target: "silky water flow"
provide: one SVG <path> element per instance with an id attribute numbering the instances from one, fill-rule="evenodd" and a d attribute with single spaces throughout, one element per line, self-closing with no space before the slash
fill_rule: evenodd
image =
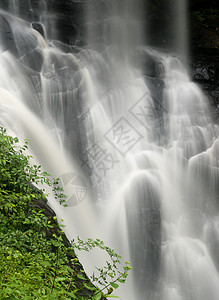
<path id="1" fill-rule="evenodd" d="M 9 13 L 0 10 L 1 40 L 0 38 L 0 125 L 7 128 L 8 133 L 19 137 L 22 142 L 27 137 L 30 141 L 30 152 L 38 164 L 55 177 L 60 177 L 60 182 L 67 196 L 67 208 L 60 205 L 50 190 L 49 204 L 60 218 L 64 219 L 67 238 L 99 238 L 130 262 L 133 268 L 126 284 L 115 292 L 124 300 L 217 300 L 219 296 L 218 256 L 219 234 L 218 200 L 219 190 L 219 151 L 218 128 L 212 121 L 208 106 L 208 100 L 197 85 L 192 82 L 185 66 L 176 55 L 148 47 L 143 18 L 143 1 L 95 1 L 85 2 L 86 10 L 82 34 L 87 42 L 86 46 L 68 46 L 57 40 L 48 40 L 47 35 L 48 25 L 46 11 L 42 17 L 44 37 L 28 22 L 18 18 L 20 10 L 18 1 L 9 1 Z M 178 10 L 183 8 L 180 20 L 176 20 L 176 51 L 186 62 L 187 38 L 184 33 L 180 34 L 186 24 L 186 1 L 177 2 Z M 92 257 L 78 254 L 88 274 L 100 263 L 101 253 Z"/>

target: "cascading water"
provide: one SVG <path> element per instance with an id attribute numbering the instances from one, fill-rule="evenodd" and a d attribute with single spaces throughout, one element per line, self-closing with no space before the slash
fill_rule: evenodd
<path id="1" fill-rule="evenodd" d="M 68 209 L 61 207 L 51 195 L 49 202 L 59 217 L 65 218 L 66 232 L 70 239 L 78 235 L 82 238 L 99 237 L 130 261 L 133 268 L 132 274 L 124 288 L 118 292 L 122 299 L 155 300 L 217 300 L 219 293 L 219 261 L 216 250 L 219 243 L 218 195 L 219 191 L 219 150 L 218 127 L 212 123 L 206 98 L 198 87 L 190 81 L 187 71 L 177 57 L 145 46 L 143 14 L 143 1 L 85 1 L 86 20 L 77 40 L 77 47 L 64 44 L 55 39 L 56 28 L 48 28 L 55 19 L 45 11 L 41 18 L 31 24 L 0 10 L 0 124 L 21 139 L 30 138 L 30 150 L 38 162 L 55 177 L 60 176 L 67 195 Z M 185 36 L 181 35 L 173 50 L 185 57 Z M 10 13 L 22 16 L 20 7 L 16 6 L 16 1 L 8 1 Z M 89 274 L 91 261 L 82 257 L 85 267 Z M 177 31 L 182 30 L 185 18 L 178 20 Z M 178 6 L 186 8 L 186 0 Z M 44 39 L 41 35 L 48 36 L 54 40 Z M 35 15 L 30 4 L 31 15 Z M 38 2 L 45 7 L 45 1 Z M 86 47 L 79 46 L 86 41 Z"/>

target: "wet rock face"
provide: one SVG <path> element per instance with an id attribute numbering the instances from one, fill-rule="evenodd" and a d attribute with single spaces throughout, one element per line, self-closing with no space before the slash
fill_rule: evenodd
<path id="1" fill-rule="evenodd" d="M 157 191 L 155 183 L 148 172 L 148 174 L 138 174 L 132 179 L 128 190 L 124 197 L 126 210 L 127 212 L 128 236 L 130 247 L 130 254 L 132 258 L 133 272 L 138 279 L 135 283 L 135 289 L 142 292 L 141 299 L 150 298 L 151 294 L 156 289 L 156 285 L 159 279 L 160 273 L 161 247 L 161 238 L 162 240 L 161 227 L 160 200 L 159 192 Z"/>
<path id="2" fill-rule="evenodd" d="M 1 49 L 4 51 L 8 49 L 10 49 L 13 54 L 16 53 L 16 48 L 14 42 L 12 33 L 10 28 L 9 21 L 8 21 L 6 16 L 5 15 L 0 13 L 0 37 Z"/>
<path id="3" fill-rule="evenodd" d="M 41 51 L 38 47 L 37 37 L 33 34 L 31 26 L 28 22 L 24 22 L 17 18 L 14 18 L 6 13 L 0 11 L 0 36 L 1 50 L 8 51 L 16 57 L 20 61 L 29 68 L 33 70 L 38 72 L 41 70 L 41 66 L 43 62 L 43 59 Z"/>
<path id="4" fill-rule="evenodd" d="M 192 73 L 192 77 L 195 82 L 200 85 L 200 86 L 206 93 L 209 98 L 210 103 L 212 106 L 213 117 L 216 122 L 219 122 L 219 51 L 210 49 L 203 49 L 202 52 L 197 53 L 193 53 L 192 60 L 192 67 L 191 65 Z"/>

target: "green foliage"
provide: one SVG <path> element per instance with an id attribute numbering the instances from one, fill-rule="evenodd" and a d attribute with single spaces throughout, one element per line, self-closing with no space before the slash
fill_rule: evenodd
<path id="1" fill-rule="evenodd" d="M 65 204 L 65 196 L 57 186 L 58 179 L 52 180 L 49 174 L 41 171 L 41 167 L 28 163 L 31 157 L 24 154 L 29 145 L 26 139 L 24 146 L 19 146 L 19 139 L 8 136 L 6 130 L 0 127 L 0 255 L 1 259 L 0 270 L 0 299 L 76 299 L 94 299 L 92 300 L 104 299 L 110 295 L 112 291 L 109 287 L 117 288 L 119 283 L 124 283 L 130 266 L 127 263 L 123 272 L 118 271 L 119 257 L 114 251 L 107 247 L 100 240 L 84 242 L 79 239 L 77 244 L 72 242 L 72 247 L 66 243 L 66 238 L 60 227 L 55 216 L 47 216 L 40 203 L 45 203 L 45 199 L 44 190 L 40 190 L 34 187 L 31 183 L 37 184 L 38 183 L 55 186 L 54 191 L 60 202 Z M 76 249 L 90 250 L 94 247 L 98 247 L 107 251 L 111 259 L 111 263 L 107 263 L 107 267 L 99 270 L 99 276 L 93 276 L 93 283 L 86 275 L 73 250 Z M 102 290 L 95 286 L 96 282 L 104 287 Z M 106 281 L 109 275 L 111 282 Z M 106 288 L 105 296 L 103 292 Z"/>

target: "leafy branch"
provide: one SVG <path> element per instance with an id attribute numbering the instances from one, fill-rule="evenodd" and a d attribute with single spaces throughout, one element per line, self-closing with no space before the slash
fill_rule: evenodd
<path id="1" fill-rule="evenodd" d="M 100 290 L 95 292 L 92 299 L 96 299 L 95 297 L 98 295 L 103 295 L 106 297 L 117 297 L 112 295 L 113 289 L 117 289 L 121 283 L 125 283 L 129 273 L 128 273 L 132 268 L 129 262 L 125 260 L 125 266 L 122 267 L 122 271 L 118 268 L 121 267 L 121 256 L 117 254 L 114 250 L 104 244 L 104 242 L 99 239 L 94 240 L 90 238 L 86 241 L 81 240 L 79 236 L 76 243 L 74 240 L 71 243 L 74 249 L 81 251 L 90 251 L 96 248 L 98 248 L 104 251 L 109 255 L 110 261 L 106 261 L 106 265 L 101 268 L 96 268 L 98 271 L 98 275 L 93 274 L 90 278 L 93 284 L 101 286 Z M 105 294 L 102 293 L 105 291 Z"/>

